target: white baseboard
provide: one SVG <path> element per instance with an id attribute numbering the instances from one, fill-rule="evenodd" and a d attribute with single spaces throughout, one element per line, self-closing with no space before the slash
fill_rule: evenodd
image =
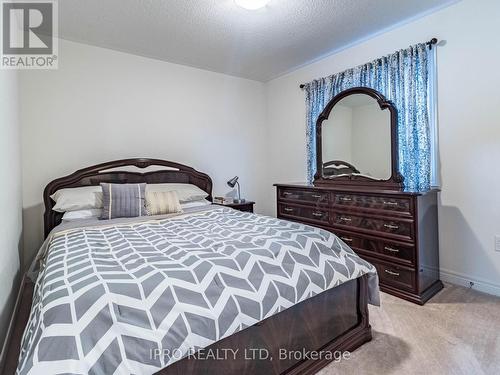
<path id="1" fill-rule="evenodd" d="M 443 282 L 445 282 L 470 288 L 478 291 L 497 296 L 500 296 L 500 285 L 476 278 L 472 278 L 466 275 L 460 274 L 456 272 L 440 268 L 440 277 Z M 471 282 L 473 283 L 471 287 Z"/>

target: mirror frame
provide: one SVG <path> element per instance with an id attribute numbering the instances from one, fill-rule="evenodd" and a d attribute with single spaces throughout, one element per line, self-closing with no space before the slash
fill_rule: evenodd
<path id="1" fill-rule="evenodd" d="M 322 186 L 327 186 L 338 185 L 344 187 L 348 186 L 379 189 L 397 190 L 399 191 L 403 189 L 403 178 L 398 168 L 399 152 L 397 132 L 397 111 L 394 105 L 386 99 L 384 95 L 373 89 L 366 87 L 355 87 L 341 92 L 334 97 L 327 105 L 318 118 L 316 124 L 316 172 L 314 178 L 314 185 Z M 327 120 L 335 105 L 341 100 L 346 97 L 355 94 L 361 94 L 368 95 L 376 100 L 381 110 L 390 110 L 391 154 L 391 175 L 388 180 L 379 179 L 356 175 L 342 175 L 325 178 L 322 171 L 323 162 L 322 157 L 322 127 L 323 121 Z"/>

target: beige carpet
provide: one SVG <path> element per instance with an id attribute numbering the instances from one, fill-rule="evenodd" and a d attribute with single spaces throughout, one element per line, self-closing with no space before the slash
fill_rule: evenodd
<path id="1" fill-rule="evenodd" d="M 372 375 L 383 374 L 463 374 L 467 375 L 484 374 L 500 374 L 500 298 L 457 286 L 445 285 L 445 289 L 439 293 L 424 306 L 419 306 L 382 293 L 381 307 L 370 306 L 370 319 L 373 331 L 373 340 L 351 353 L 350 359 L 331 364 L 320 372 L 321 375 L 346 374 L 368 374 Z"/>

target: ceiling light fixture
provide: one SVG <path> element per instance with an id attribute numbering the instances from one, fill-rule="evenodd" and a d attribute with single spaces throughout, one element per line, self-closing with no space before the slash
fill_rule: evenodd
<path id="1" fill-rule="evenodd" d="M 246 9 L 251 10 L 256 10 L 266 6 L 269 1 L 271 0 L 234 0 L 237 5 Z"/>

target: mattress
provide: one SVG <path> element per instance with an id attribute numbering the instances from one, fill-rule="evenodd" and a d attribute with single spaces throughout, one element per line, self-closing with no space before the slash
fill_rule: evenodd
<path id="1" fill-rule="evenodd" d="M 63 224 L 54 229 L 43 245 L 36 262 L 35 287 L 31 313 L 22 341 L 18 374 L 70 373 L 75 374 L 151 374 L 192 353 L 331 288 L 364 275 L 369 277 L 369 302 L 379 304 L 377 274 L 373 266 L 360 258 L 343 242 L 331 233 L 315 227 L 217 206 L 210 206 L 167 217 L 120 219 L 105 221 L 93 220 Z"/>

